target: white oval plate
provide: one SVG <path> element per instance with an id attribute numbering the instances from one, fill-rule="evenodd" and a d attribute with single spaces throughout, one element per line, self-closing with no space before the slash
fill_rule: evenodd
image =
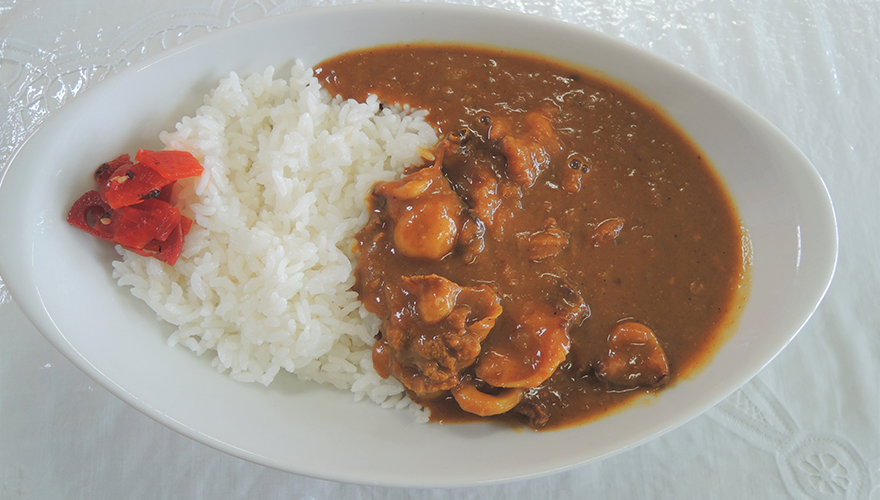
<path id="1" fill-rule="evenodd" d="M 49 119 L 18 153 L 0 185 L 0 272 L 18 304 L 42 333 L 77 366 L 125 402 L 180 433 L 238 457 L 283 470 L 326 479 L 369 484 L 408 486 L 460 486 L 520 478 L 558 471 L 632 447 L 688 421 L 726 397 L 751 378 L 791 340 L 817 307 L 833 275 L 837 253 L 836 223 L 828 193 L 813 166 L 779 131 L 743 104 L 694 75 L 643 50 L 605 36 L 557 22 L 500 11 L 428 4 L 372 4 L 307 10 L 220 31 L 117 74 L 75 99 Z M 285 67 L 296 57 L 311 65 L 348 50 L 381 44 L 424 40 L 472 42 L 531 51 L 599 70 L 634 87 L 665 108 L 711 158 L 738 205 L 754 247 L 753 290 L 737 331 L 701 373 L 670 388 L 649 404 L 641 404 L 594 423 L 554 432 L 536 433 L 487 424 L 419 425 L 408 412 L 383 410 L 368 402 L 353 403 L 351 394 L 293 380 L 277 380 L 270 388 L 233 382 L 187 350 L 165 345 L 170 329 L 159 323 L 152 312 L 112 280 L 110 261 L 116 256 L 110 246 L 66 224 L 66 213 L 78 195 L 89 189 L 95 164 L 140 147 L 161 147 L 156 136 L 201 103 L 201 96 L 230 72 L 260 72 L 270 65 Z"/>

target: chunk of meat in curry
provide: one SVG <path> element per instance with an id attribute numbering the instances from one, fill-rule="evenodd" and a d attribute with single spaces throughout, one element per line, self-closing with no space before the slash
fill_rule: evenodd
<path id="1" fill-rule="evenodd" d="M 382 337 L 374 347 L 374 365 L 378 373 L 384 377 L 393 375 L 412 391 L 423 394 L 452 389 L 459 384 L 462 371 L 472 365 L 481 351 L 481 344 L 492 328 L 502 311 L 497 295 L 487 286 L 476 288 L 460 287 L 448 279 L 435 275 L 402 277 L 399 282 L 386 284 L 384 290 L 391 315 L 385 320 Z"/>

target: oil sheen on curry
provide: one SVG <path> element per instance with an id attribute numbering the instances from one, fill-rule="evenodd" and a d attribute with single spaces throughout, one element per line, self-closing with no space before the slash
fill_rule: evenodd
<path id="1" fill-rule="evenodd" d="M 375 93 L 381 101 L 425 109 L 443 137 L 434 151 L 425 152 L 425 164 L 394 181 L 375 185 L 367 196 L 372 218 L 357 236 L 356 292 L 367 308 L 383 320 L 373 352 L 374 367 L 381 376 L 400 379 L 413 399 L 430 408 L 432 421 L 457 422 L 489 418 L 545 430 L 580 423 L 618 406 L 635 395 L 657 391 L 706 360 L 736 310 L 745 273 L 741 225 L 727 193 L 698 149 L 657 110 L 618 86 L 581 71 L 522 54 L 465 46 L 407 45 L 349 53 L 321 64 L 317 74 L 333 93 L 362 100 Z"/>

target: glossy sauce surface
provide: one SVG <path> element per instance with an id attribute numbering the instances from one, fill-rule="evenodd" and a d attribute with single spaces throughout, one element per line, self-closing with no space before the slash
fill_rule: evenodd
<path id="1" fill-rule="evenodd" d="M 431 408 L 433 421 L 456 422 L 490 418 L 547 429 L 581 423 L 640 394 L 653 392 L 703 363 L 717 345 L 725 325 L 735 317 L 738 293 L 745 280 L 741 230 L 735 209 L 702 153 L 657 110 L 620 87 L 575 69 L 525 55 L 475 47 L 416 45 L 374 49 L 342 56 L 320 64 L 317 75 L 332 92 L 361 100 L 374 93 L 383 101 L 430 110 L 428 118 L 446 136 L 424 168 L 394 183 L 375 187 L 368 197 L 374 215 L 359 236 L 356 292 L 385 323 L 373 360 L 379 373 L 403 379 L 413 398 Z M 668 363 L 668 373 L 631 386 L 619 385 L 608 371 L 612 331 L 626 321 L 648 326 Z M 478 417 L 461 409 L 449 392 L 465 386 L 490 394 L 519 394 L 515 408 L 493 417 Z M 632 351 L 626 355 L 643 362 L 647 357 Z M 426 196 L 442 201 L 440 205 L 423 203 Z"/>

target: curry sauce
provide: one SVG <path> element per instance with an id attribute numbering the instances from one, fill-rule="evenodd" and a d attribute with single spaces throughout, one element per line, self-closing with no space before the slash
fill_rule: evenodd
<path id="1" fill-rule="evenodd" d="M 655 392 L 707 360 L 735 311 L 746 271 L 742 249 L 743 235 L 733 203 L 700 150 L 654 106 L 615 84 L 577 69 L 523 54 L 466 46 L 409 45 L 378 48 L 346 54 L 320 64 L 316 74 L 333 93 L 361 100 L 375 93 L 383 103 L 421 108 L 444 137 L 422 166 L 398 180 L 375 186 L 367 197 L 373 216 L 357 238 L 358 265 L 355 289 L 366 306 L 384 321 L 372 358 L 379 374 L 400 378 L 414 400 L 431 408 L 433 421 L 455 422 L 489 418 L 547 429 L 581 423 L 639 394 Z"/>

